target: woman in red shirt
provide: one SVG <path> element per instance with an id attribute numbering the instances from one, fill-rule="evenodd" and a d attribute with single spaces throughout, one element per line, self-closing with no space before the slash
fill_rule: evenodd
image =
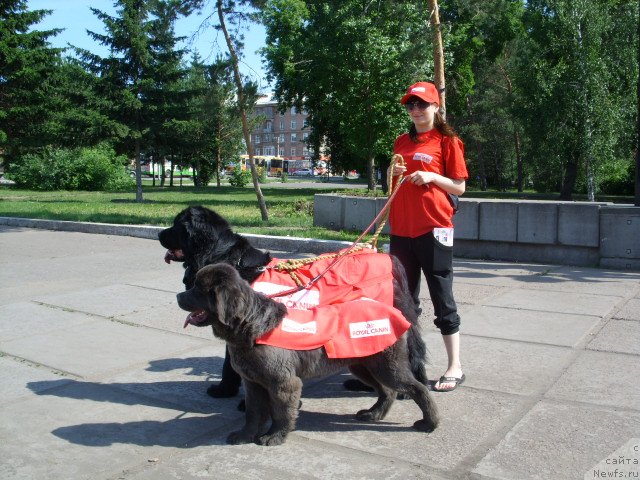
<path id="1" fill-rule="evenodd" d="M 410 87 L 400 101 L 406 108 L 412 122 L 409 132 L 397 137 L 394 146 L 394 153 L 403 156 L 404 166 L 397 161 L 392 172 L 394 183 L 405 177 L 391 205 L 389 219 L 391 232 L 390 253 L 398 258 L 406 269 L 409 286 L 419 313 L 419 296 L 421 270 L 425 276 L 434 308 L 435 324 L 441 331 L 448 357 L 447 369 L 434 386 L 435 391 L 451 391 L 464 381 L 460 358 L 459 317 L 452 290 L 453 274 L 452 266 L 454 233 L 452 220 L 454 209 L 449 194 L 460 195 L 465 192 L 465 182 L 468 177 L 462 141 L 458 138 L 439 112 L 440 99 L 436 86 L 430 82 L 418 82 Z"/>

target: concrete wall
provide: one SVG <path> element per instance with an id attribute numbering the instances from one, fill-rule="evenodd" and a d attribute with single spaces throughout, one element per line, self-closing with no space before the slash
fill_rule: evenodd
<path id="1" fill-rule="evenodd" d="M 550 201 L 525 201 L 461 199 L 459 211 L 454 218 L 455 234 L 454 251 L 457 256 L 528 262 L 534 262 L 640 270 L 640 207 L 621 207 L 606 203 L 585 203 Z M 314 225 L 362 232 L 384 207 L 387 198 L 370 198 L 343 196 L 331 194 L 316 194 L 314 204 Z M 382 232 L 388 233 L 388 224 Z"/>

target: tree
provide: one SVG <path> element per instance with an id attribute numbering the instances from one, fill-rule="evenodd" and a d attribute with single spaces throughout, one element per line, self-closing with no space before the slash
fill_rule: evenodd
<path id="1" fill-rule="evenodd" d="M 626 31 L 624 43 L 634 36 L 637 5 L 611 0 L 536 0 L 527 2 L 525 23 L 529 36 L 526 54 L 522 57 L 517 81 L 520 92 L 519 105 L 529 142 L 527 149 L 536 184 L 546 190 L 560 189 L 560 198 L 569 200 L 577 189 L 586 191 L 590 200 L 594 200 L 598 178 L 616 159 L 616 150 L 628 130 L 625 126 L 628 92 L 621 95 L 617 83 L 629 85 L 628 73 L 616 65 L 620 58 L 635 65 L 637 76 L 637 52 L 629 58 L 613 48 L 626 49 L 621 43 L 620 33 L 614 34 L 616 24 L 629 22 L 613 13 L 623 5 L 633 20 L 634 28 Z"/>
<path id="2" fill-rule="evenodd" d="M 406 117 L 399 102 L 399 97 L 408 84 L 431 76 L 433 70 L 431 58 L 423 54 L 431 45 L 425 34 L 428 18 L 426 2 L 388 1 L 364 2 L 353 0 L 338 2 L 317 2 L 297 0 L 270 0 L 262 11 L 267 33 L 265 53 L 269 78 L 275 82 L 275 93 L 281 105 L 307 109 L 312 143 L 317 147 L 323 142 L 328 148 L 334 168 L 366 168 L 369 190 L 375 190 L 375 159 L 390 156 L 393 140 L 406 126 Z"/>
<path id="3" fill-rule="evenodd" d="M 263 222 L 268 220 L 268 213 L 266 203 L 260 187 L 259 180 L 255 164 L 253 146 L 251 140 L 248 116 L 247 112 L 252 110 L 255 105 L 255 96 L 251 102 L 250 96 L 246 95 L 245 88 L 239 69 L 239 61 L 237 50 L 242 47 L 241 40 L 233 41 L 226 26 L 225 15 L 230 15 L 234 14 L 235 1 L 230 1 L 216 0 L 216 7 L 220 24 L 228 49 L 234 74 L 234 79 L 237 91 L 237 103 L 242 125 L 243 134 L 247 148 L 252 178 Z"/>
<path id="4" fill-rule="evenodd" d="M 51 111 L 49 102 L 53 86 L 50 79 L 59 66 L 61 49 L 51 48 L 47 39 L 61 31 L 57 29 L 45 31 L 29 30 L 51 11 L 47 10 L 28 11 L 27 0 L 5 0 L 0 5 L 0 149 L 6 167 L 22 154 L 47 144 L 49 140 L 45 126 Z"/>
<path id="5" fill-rule="evenodd" d="M 231 68 L 228 60 L 219 58 L 211 65 L 205 65 L 196 52 L 193 56 L 186 81 L 185 89 L 191 93 L 187 108 L 188 120 L 182 129 L 181 138 L 177 143 L 179 151 L 183 153 L 198 171 L 199 182 L 208 181 L 215 174 L 217 186 L 220 186 L 219 170 L 231 159 L 237 157 L 243 148 L 242 141 L 242 128 L 235 99 L 235 87 L 231 78 Z"/>
<path id="6" fill-rule="evenodd" d="M 181 63 L 186 50 L 177 48 L 177 43 L 184 38 L 175 36 L 174 25 L 180 13 L 181 4 L 180 0 L 155 0 L 150 5 L 149 39 L 150 59 L 147 75 L 151 80 L 145 93 L 145 100 L 147 104 L 149 132 L 147 136 L 154 161 L 160 165 L 161 185 L 165 183 L 164 158 L 170 155 L 177 141 L 180 129 L 176 127 L 177 123 L 187 121 L 187 104 L 189 96 L 194 93 L 183 89 L 186 70 Z M 173 182 L 173 167 L 170 174 Z"/>
<path id="7" fill-rule="evenodd" d="M 429 0 L 429 17 L 432 30 L 432 35 L 434 66 L 434 82 L 440 92 L 440 111 L 446 119 L 446 99 L 444 61 L 444 54 L 440 20 L 439 9 L 437 0 Z"/>
<path id="8" fill-rule="evenodd" d="M 517 67 L 516 60 L 520 52 L 519 43 L 524 35 L 522 23 L 523 3 L 519 0 L 444 0 L 441 4 L 441 20 L 444 26 L 447 58 L 447 84 L 449 116 L 465 141 L 471 179 L 479 178 L 479 188 L 486 190 L 489 184 L 505 190 L 515 180 L 519 190 L 523 190 L 524 176 L 521 149 L 521 130 L 513 111 L 517 90 L 514 84 L 514 77 Z"/>
<path id="9" fill-rule="evenodd" d="M 268 220 L 268 210 L 259 184 L 257 171 L 255 166 L 253 146 L 251 142 L 248 115 L 254 108 L 257 98 L 255 94 L 256 88 L 253 83 L 244 81 L 239 69 L 239 62 L 242 57 L 243 41 L 243 35 L 241 31 L 243 24 L 256 19 L 256 8 L 261 8 L 264 2 L 260 0 L 215 0 L 215 13 L 219 22 L 216 28 L 222 32 L 227 46 L 230 62 L 233 72 L 233 78 L 236 89 L 236 104 L 242 123 L 242 127 L 245 144 L 248 154 L 253 183 L 263 222 Z M 183 5 L 191 10 L 204 8 L 205 0 L 184 0 Z M 234 31 L 230 32 L 228 25 L 235 27 Z"/>
<path id="10" fill-rule="evenodd" d="M 109 57 L 102 58 L 87 51 L 82 52 L 88 67 L 99 77 L 98 94 L 108 98 L 110 103 L 108 115 L 119 124 L 118 138 L 121 151 L 132 154 L 135 160 L 136 182 L 136 202 L 142 202 L 141 155 L 144 137 L 148 130 L 148 112 L 146 108 L 145 95 L 154 81 L 149 75 L 152 58 L 149 43 L 150 26 L 147 0 L 116 0 L 117 16 L 110 16 L 94 7 L 90 9 L 104 23 L 107 33 L 103 35 L 88 31 L 91 37 L 110 49 Z"/>

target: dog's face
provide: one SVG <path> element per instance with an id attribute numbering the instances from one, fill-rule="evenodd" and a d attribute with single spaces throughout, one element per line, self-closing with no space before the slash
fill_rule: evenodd
<path id="1" fill-rule="evenodd" d="M 190 312 L 184 325 L 204 326 L 211 325 L 215 335 L 231 343 L 253 343 L 258 337 L 274 328 L 282 319 L 287 311 L 284 305 L 254 291 L 232 266 L 222 263 L 204 266 L 197 274 L 192 288 L 177 295 L 178 304 L 182 309 Z"/>
<path id="2" fill-rule="evenodd" d="M 215 212 L 200 206 L 193 206 L 185 209 L 176 216 L 171 227 L 163 230 L 159 233 L 159 240 L 162 246 L 167 249 L 165 256 L 165 262 L 176 261 L 180 262 L 191 261 L 198 251 L 215 241 L 222 233 L 232 230 L 228 222 Z"/>
<path id="3" fill-rule="evenodd" d="M 235 317 L 238 310 L 238 301 L 243 295 L 242 280 L 234 268 L 225 264 L 216 264 L 204 267 L 197 274 L 192 288 L 177 295 L 178 305 L 184 310 L 191 312 L 186 319 L 184 327 L 189 325 L 200 326 L 212 325 L 215 321 L 227 326 Z"/>
<path id="4" fill-rule="evenodd" d="M 260 273 L 262 267 L 269 263 L 271 259 L 270 255 L 253 247 L 246 238 L 233 232 L 227 221 L 215 212 L 204 207 L 189 207 L 177 215 L 172 226 L 160 232 L 159 237 L 160 242 L 167 250 L 164 258 L 167 263 L 174 261 L 184 262 L 185 271 L 183 282 L 188 289 L 194 285 L 196 272 L 201 268 L 207 265 L 224 262 L 232 265 L 239 271 L 242 278 L 250 282 L 254 280 Z"/>

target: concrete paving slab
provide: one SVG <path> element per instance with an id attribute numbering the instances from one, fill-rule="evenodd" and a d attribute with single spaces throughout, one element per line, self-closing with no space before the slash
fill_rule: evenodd
<path id="1" fill-rule="evenodd" d="M 0 401 L 0 477 L 5 478 L 85 478 L 98 479 L 235 477 L 252 478 L 536 478 L 576 478 L 572 474 L 598 464 L 632 431 L 638 432 L 638 366 L 635 344 L 640 281 L 637 273 L 529 264 L 457 260 L 456 294 L 462 311 L 462 361 L 468 381 L 453 393 L 434 394 L 442 415 L 441 427 L 429 436 L 410 429 L 419 413 L 411 401 L 398 402 L 383 423 L 363 425 L 352 418 L 356 409 L 372 405 L 372 397 L 342 390 L 344 375 L 306 383 L 299 427 L 284 447 L 271 449 L 250 445 L 231 447 L 223 443 L 228 433 L 243 422 L 236 409 L 238 398 L 214 401 L 203 393 L 209 382 L 218 380 L 224 345 L 206 329 L 180 329 L 185 315 L 175 304 L 175 292 L 182 290 L 182 266 L 165 264 L 158 240 L 9 228 L 0 231 L 0 260 L 4 268 L 0 272 L 0 386 L 6 394 Z M 425 286 L 422 322 L 431 353 L 430 377 L 438 378 L 447 366 L 442 338 L 431 323 L 430 300 Z M 49 307 L 33 303 L 34 298 L 65 297 L 67 306 Z M 593 334 L 593 343 L 586 348 L 616 348 L 627 353 L 583 350 Z M 106 295 L 94 295 L 98 289 L 118 295 L 125 307 Z M 91 315 L 72 311 L 93 301 Z M 5 287 L 6 271 L 12 271 L 13 286 Z M 285 251 L 279 258 L 293 257 Z"/>
<path id="2" fill-rule="evenodd" d="M 236 397 L 227 399 L 215 399 L 206 395 L 206 390 L 212 383 L 220 380 L 225 351 L 225 345 L 213 345 L 183 353 L 156 359 L 149 361 L 145 368 L 136 368 L 101 379 L 102 383 L 161 402 L 169 402 L 186 411 L 202 413 L 211 413 L 234 416 L 240 414 L 237 410 L 237 405 L 243 396 L 243 392 Z"/>
<path id="3" fill-rule="evenodd" d="M 594 328 L 603 320 L 599 317 L 586 315 L 568 314 L 554 312 L 545 312 L 534 310 L 515 310 L 510 308 L 487 306 L 471 306 L 461 305 L 459 310 L 462 321 L 462 329 L 465 334 L 521 341 L 573 347 L 585 339 Z"/>
<path id="4" fill-rule="evenodd" d="M 611 319 L 598 333 L 588 345 L 587 348 L 591 350 L 625 353 L 637 355 L 640 355 L 640 322 L 615 319 Z"/>
<path id="5" fill-rule="evenodd" d="M 583 351 L 547 393 L 547 397 L 566 401 L 577 400 L 594 404 L 615 407 L 624 407 L 640 411 L 640 384 L 638 380 L 640 376 L 640 363 L 637 356 L 611 353 L 605 352 Z"/>
<path id="6" fill-rule="evenodd" d="M 355 414 L 359 409 L 368 408 L 376 401 L 372 395 L 346 393 L 341 385 L 343 376 L 338 376 L 305 390 L 296 433 L 299 436 L 373 454 L 379 457 L 395 458 L 402 461 L 429 466 L 447 477 L 472 454 L 486 436 L 490 436 L 504 427 L 502 421 L 511 418 L 522 406 L 524 400 L 519 397 L 462 387 L 452 394 L 432 394 L 441 415 L 441 424 L 434 432 L 427 434 L 412 430 L 412 424 L 421 417 L 420 410 L 412 400 L 396 401 L 388 415 L 383 421 L 376 423 L 362 423 L 355 420 Z"/>
<path id="7" fill-rule="evenodd" d="M 454 262 L 454 272 L 455 278 L 454 282 L 470 283 L 484 285 L 513 287 L 520 285 L 526 278 L 536 278 L 553 270 L 560 267 L 547 265 L 531 264 L 517 264 L 501 262 L 487 261 L 473 261 L 456 259 Z"/>
<path id="8" fill-rule="evenodd" d="M 95 321 L 95 317 L 79 312 L 72 312 L 31 302 L 19 302 L 0 306 L 0 341 L 6 341 L 14 339 L 29 337 L 35 334 L 45 334 L 53 332 L 61 328 L 70 328 Z"/>
<path id="9" fill-rule="evenodd" d="M 477 304 L 481 304 L 491 298 L 506 292 L 509 288 L 505 287 L 495 286 L 490 286 L 466 283 L 461 282 L 456 279 L 453 286 L 455 300 L 458 305 L 469 304 L 473 305 Z M 429 295 L 426 281 L 423 280 L 421 287 L 421 297 L 428 298 Z"/>
<path id="10" fill-rule="evenodd" d="M 105 317 L 115 317 L 130 313 L 143 311 L 158 305 L 175 303 L 175 294 L 169 292 L 143 288 L 130 285 L 116 284 L 67 294 L 36 297 L 34 301 L 44 304 Z"/>
<path id="11" fill-rule="evenodd" d="M 461 359 L 466 380 L 461 388 L 470 387 L 477 389 L 520 395 L 538 395 L 545 392 L 562 373 L 573 356 L 573 352 L 569 348 L 480 337 L 461 334 Z M 446 354 L 441 336 L 436 332 L 429 332 L 425 336 L 430 355 L 430 364 L 427 369 L 430 379 L 437 380 L 447 368 Z"/>
<path id="12" fill-rule="evenodd" d="M 0 405 L 5 405 L 30 397 L 34 392 L 38 393 L 46 389 L 50 382 L 57 382 L 68 383 L 72 381 L 74 377 L 64 375 L 38 366 L 24 360 L 2 356 L 0 359 L 0 389 L 3 393 L 0 397 Z M 27 384 L 36 385 L 34 388 L 28 388 Z"/>
<path id="13" fill-rule="evenodd" d="M 28 400 L 3 407 L 0 411 L 0 438 L 6 439 L 0 445 L 0 479 L 84 479 L 111 478 L 130 467 L 167 454 L 177 449 L 183 448 L 197 436 L 209 431 L 212 436 L 216 429 L 209 415 L 193 414 L 161 405 L 149 405 L 141 398 L 113 388 L 92 383 L 79 383 L 61 384 L 58 389 L 46 391 L 46 395 L 36 395 Z"/>
<path id="14" fill-rule="evenodd" d="M 163 358 L 169 355 L 201 347 L 204 341 L 196 338 L 176 335 L 143 327 L 136 327 L 102 319 L 97 319 L 93 322 L 66 328 L 60 328 L 54 332 L 46 334 L 34 334 L 28 337 L 2 342 L 2 352 L 85 378 L 93 378 L 137 365 L 144 365 L 152 359 Z"/>
<path id="15" fill-rule="evenodd" d="M 174 299 L 171 303 L 152 307 L 147 309 L 113 317 L 115 320 L 135 325 L 145 326 L 192 337 L 196 337 L 211 341 L 212 343 L 223 344 L 224 342 L 214 337 L 211 327 L 199 327 L 190 326 L 183 328 L 184 322 L 188 313 L 179 308 Z"/>
<path id="16" fill-rule="evenodd" d="M 126 283 L 129 285 L 133 285 L 144 288 L 160 290 L 176 294 L 185 289 L 182 280 L 184 272 L 182 268 L 171 268 L 164 272 L 154 270 L 153 275 L 146 276 L 148 278 L 133 280 Z"/>
<path id="17" fill-rule="evenodd" d="M 216 478 L 258 480 L 275 480 L 344 479 L 355 480 L 378 479 L 401 480 L 407 479 L 442 480 L 449 477 L 441 476 L 428 467 L 405 462 L 399 459 L 379 456 L 326 442 L 311 440 L 292 433 L 284 445 L 276 448 L 267 448 L 255 445 L 230 446 L 224 445 L 208 445 L 180 452 L 167 460 L 161 459 L 158 463 L 144 465 L 136 472 L 129 473 L 126 478 L 132 480 L 193 480 L 205 478 Z"/>
<path id="18" fill-rule="evenodd" d="M 542 401 L 535 406 L 504 438 L 501 442 L 482 459 L 472 473 L 479 476 L 474 478 L 508 480 L 519 479 L 583 479 L 588 471 L 592 474 L 592 468 L 599 462 L 640 432 L 640 413 L 591 406 Z"/>
<path id="19" fill-rule="evenodd" d="M 640 298 L 631 298 L 623 305 L 613 314 L 613 318 L 640 321 Z"/>
<path id="20" fill-rule="evenodd" d="M 488 300 L 487 305 L 492 306 L 518 309 L 586 315 L 604 317 L 623 299 L 619 296 L 598 295 L 539 290 L 515 288 L 503 294 Z"/>

